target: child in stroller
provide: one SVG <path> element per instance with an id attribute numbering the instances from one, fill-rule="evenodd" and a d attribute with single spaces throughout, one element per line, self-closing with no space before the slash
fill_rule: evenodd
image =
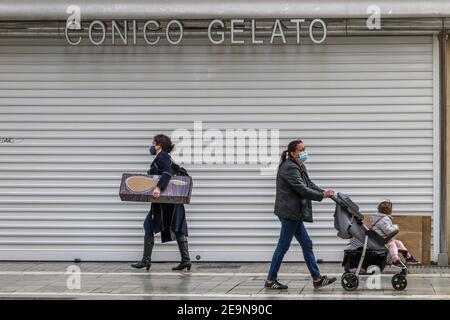
<path id="1" fill-rule="evenodd" d="M 386 266 L 389 252 L 387 245 L 398 233 L 398 228 L 387 234 L 380 235 L 376 230 L 367 228 L 363 221 L 364 217 L 360 212 L 358 206 L 352 201 L 348 195 L 340 193 L 331 198 L 336 202 L 336 207 L 334 217 L 334 227 L 338 231 L 337 235 L 343 239 L 351 239 L 362 244 L 362 246 L 350 249 L 344 250 L 344 258 L 342 264 L 344 267 L 344 273 L 341 278 L 341 284 L 344 289 L 350 291 L 355 290 L 359 284 L 359 276 L 362 270 L 367 270 L 371 266 L 377 266 L 381 273 Z M 406 275 L 408 273 L 406 265 L 400 262 L 401 271 L 393 276 L 391 281 L 392 285 L 395 290 L 404 290 L 407 285 Z"/>
<path id="2" fill-rule="evenodd" d="M 391 215 L 392 213 L 393 204 L 388 200 L 381 202 L 378 206 L 378 212 L 374 215 L 372 215 L 371 219 L 372 229 L 376 231 L 379 235 L 386 235 L 398 230 L 398 225 L 393 224 Z M 404 258 L 407 265 L 415 265 L 420 264 L 408 251 L 402 242 L 394 237 L 387 243 L 387 247 L 392 260 L 392 265 L 402 268 L 403 266 L 398 254 L 400 253 Z"/>

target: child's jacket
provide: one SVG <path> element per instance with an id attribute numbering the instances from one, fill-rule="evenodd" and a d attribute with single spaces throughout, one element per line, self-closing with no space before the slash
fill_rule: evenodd
<path id="1" fill-rule="evenodd" d="M 394 224 L 393 224 L 391 216 L 381 213 L 377 213 L 373 215 L 372 214 L 371 219 L 372 229 L 378 233 L 380 235 L 384 237 L 388 235 L 397 230 L 398 230 L 398 226 Z"/>

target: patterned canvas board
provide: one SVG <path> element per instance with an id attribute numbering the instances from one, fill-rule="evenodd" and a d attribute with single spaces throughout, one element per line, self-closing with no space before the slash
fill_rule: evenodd
<path id="1" fill-rule="evenodd" d="M 190 199 L 192 190 L 192 178 L 188 176 L 173 176 L 166 189 L 162 191 L 159 198 L 154 198 L 152 194 L 159 180 L 160 176 L 158 175 L 154 175 L 150 176 L 142 174 L 137 174 L 123 173 L 120 189 L 120 197 L 122 201 L 146 202 L 163 203 L 171 203 L 186 204 L 190 203 Z"/>

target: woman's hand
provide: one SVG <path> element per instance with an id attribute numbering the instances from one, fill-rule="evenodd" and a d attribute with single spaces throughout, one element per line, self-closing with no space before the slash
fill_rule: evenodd
<path id="1" fill-rule="evenodd" d="M 161 191 L 159 187 L 156 187 L 153 192 L 153 197 L 155 198 L 159 198 L 161 193 Z"/>
<path id="2" fill-rule="evenodd" d="M 325 191 L 324 192 L 324 198 L 330 198 L 335 195 L 335 191 L 333 190 L 327 190 Z"/>

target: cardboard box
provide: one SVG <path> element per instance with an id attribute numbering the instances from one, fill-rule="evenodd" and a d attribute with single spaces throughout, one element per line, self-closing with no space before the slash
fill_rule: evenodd
<path id="1" fill-rule="evenodd" d="M 401 240 L 415 258 L 421 261 L 423 265 L 431 265 L 431 217 L 427 216 L 401 216 L 393 215 L 393 223 L 398 224 L 400 231 L 396 238 L 396 239 Z M 364 215 L 364 222 L 366 226 L 371 227 L 370 220 L 370 215 Z"/>

